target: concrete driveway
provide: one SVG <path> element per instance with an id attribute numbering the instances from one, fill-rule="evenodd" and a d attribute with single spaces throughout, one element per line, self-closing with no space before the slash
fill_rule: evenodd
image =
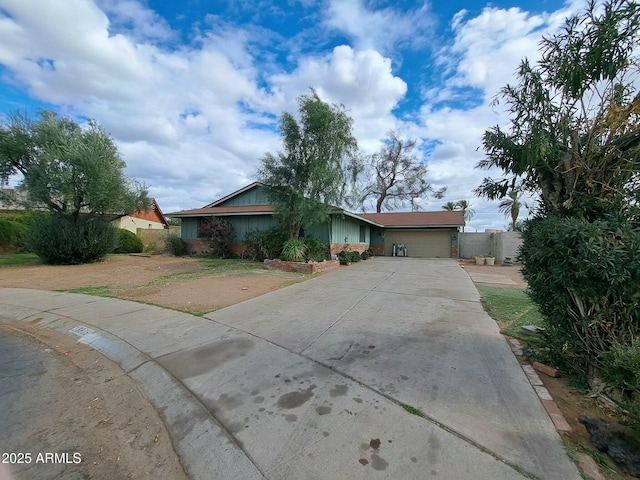
<path id="1" fill-rule="evenodd" d="M 327 273 L 321 276 L 209 314 L 204 319 L 130 302 L 76 295 L 9 289 L 0 289 L 0 314 L 74 333 L 121 364 L 124 370 L 137 380 L 164 417 L 179 454 L 192 478 L 333 479 L 337 478 L 452 479 L 580 479 L 578 471 L 565 454 L 560 437 L 493 320 L 482 310 L 478 293 L 466 272 L 455 261 L 380 257 Z"/>

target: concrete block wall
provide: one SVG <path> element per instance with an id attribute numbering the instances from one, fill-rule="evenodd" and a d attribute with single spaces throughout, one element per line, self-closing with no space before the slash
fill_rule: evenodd
<path id="1" fill-rule="evenodd" d="M 518 250 L 522 242 L 521 237 L 519 232 L 499 232 L 495 233 L 483 232 L 478 233 L 464 232 L 460 232 L 460 254 L 461 258 L 472 258 L 477 255 L 492 254 L 495 258 L 497 263 L 502 262 L 504 258 L 509 257 L 514 261 L 517 255 Z"/>
<path id="2" fill-rule="evenodd" d="M 461 232 L 459 235 L 459 254 L 461 258 L 471 258 L 485 254 L 490 253 L 492 249 L 491 240 L 491 233 L 479 233 Z"/>

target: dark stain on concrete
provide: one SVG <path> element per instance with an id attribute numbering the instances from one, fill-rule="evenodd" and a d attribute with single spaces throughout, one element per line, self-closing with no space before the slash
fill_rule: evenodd
<path id="1" fill-rule="evenodd" d="M 376 345 L 370 345 L 366 348 L 371 349 L 377 348 L 374 346 Z"/>
<path id="2" fill-rule="evenodd" d="M 345 385 L 337 385 L 332 389 L 330 391 L 330 397 L 334 398 L 340 396 L 344 396 L 347 394 L 349 386 Z"/>
<path id="3" fill-rule="evenodd" d="M 238 397 L 231 396 L 226 394 L 221 394 L 215 404 L 215 406 L 223 410 L 232 410 L 243 404 L 242 400 Z"/>
<path id="4" fill-rule="evenodd" d="M 315 408 L 318 415 L 326 415 L 331 413 L 332 411 L 333 410 L 329 407 L 325 406 L 319 406 Z"/>
<path id="5" fill-rule="evenodd" d="M 408 380 L 409 378 L 408 376 L 402 375 L 399 377 L 403 380 Z"/>
<path id="6" fill-rule="evenodd" d="M 251 396 L 255 396 L 258 395 L 259 391 L 258 390 L 254 390 L 251 392 Z"/>
<path id="7" fill-rule="evenodd" d="M 354 397 L 353 400 L 354 401 L 357 403 L 362 403 L 363 401 L 362 399 L 358 397 Z"/>
<path id="8" fill-rule="evenodd" d="M 380 439 L 373 439 L 369 442 L 369 446 L 374 449 L 377 450 L 380 448 L 381 443 Z"/>
<path id="9" fill-rule="evenodd" d="M 410 458 L 411 462 L 416 463 L 418 462 L 416 461 L 418 461 L 416 457 L 412 457 Z"/>
<path id="10" fill-rule="evenodd" d="M 254 347 L 254 342 L 246 338 L 237 338 L 210 343 L 186 350 L 169 354 L 158 359 L 162 366 L 181 379 L 186 379 L 201 375 L 224 364 L 225 363 L 243 356 Z"/>
<path id="11" fill-rule="evenodd" d="M 329 436 L 330 434 L 329 432 L 325 431 L 323 431 L 323 437 L 325 437 L 325 438 Z"/>
<path id="12" fill-rule="evenodd" d="M 255 398 L 254 396 L 253 402 L 257 404 L 264 402 L 265 398 L 262 396 L 256 396 Z"/>
<path id="13" fill-rule="evenodd" d="M 364 466 L 368 465 L 369 461 L 368 460 L 364 458 L 361 458 L 358 460 L 360 464 Z"/>
<path id="14" fill-rule="evenodd" d="M 373 469 L 378 471 L 385 470 L 386 468 L 389 464 L 382 458 L 378 455 L 374 453 L 371 457 L 371 464 Z"/>
<path id="15" fill-rule="evenodd" d="M 298 408 L 309 400 L 313 395 L 313 391 L 316 387 L 316 385 L 312 385 L 305 390 L 290 392 L 280 396 L 276 403 L 278 407 L 285 409 L 291 409 Z"/>
<path id="16" fill-rule="evenodd" d="M 287 422 L 296 422 L 298 418 L 297 415 L 292 414 L 288 414 L 284 416 Z"/>

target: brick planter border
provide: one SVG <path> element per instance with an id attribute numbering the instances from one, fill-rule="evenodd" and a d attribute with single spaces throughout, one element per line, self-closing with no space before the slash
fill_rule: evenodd
<path id="1" fill-rule="evenodd" d="M 307 263 L 283 261 L 278 259 L 269 260 L 265 258 L 264 263 L 265 268 L 271 270 L 282 270 L 284 271 L 311 274 L 322 272 L 339 267 L 339 260 L 328 260 L 321 262 L 311 262 Z"/>

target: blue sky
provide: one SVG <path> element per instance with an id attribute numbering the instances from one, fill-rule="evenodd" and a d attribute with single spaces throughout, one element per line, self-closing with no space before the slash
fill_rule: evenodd
<path id="1" fill-rule="evenodd" d="M 0 115 L 16 109 L 46 108 L 82 121 L 92 117 L 112 134 L 126 163 L 128 175 L 150 186 L 150 191 L 165 212 L 200 207 L 255 180 L 256 169 L 264 153 L 279 151 L 278 118 L 283 111 L 296 112 L 296 98 L 313 87 L 325 101 L 344 104 L 354 120 L 354 133 L 364 153 L 375 153 L 390 130 L 420 144 L 420 159 L 429 166 L 428 180 L 436 187 L 448 186 L 445 199 L 423 198 L 418 203 L 423 210 L 440 210 L 445 201 L 469 200 L 475 213 L 466 231 L 505 228 L 508 222 L 498 211 L 497 203 L 475 197 L 472 191 L 487 173 L 473 168 L 482 157 L 481 136 L 488 127 L 508 124 L 508 116 L 489 105 L 494 96 L 509 81 L 522 58 L 537 59 L 540 37 L 558 30 L 565 18 L 585 8 L 584 0 L 431 2 L 367 0 L 233 0 L 141 0 L 0 0 Z"/>

